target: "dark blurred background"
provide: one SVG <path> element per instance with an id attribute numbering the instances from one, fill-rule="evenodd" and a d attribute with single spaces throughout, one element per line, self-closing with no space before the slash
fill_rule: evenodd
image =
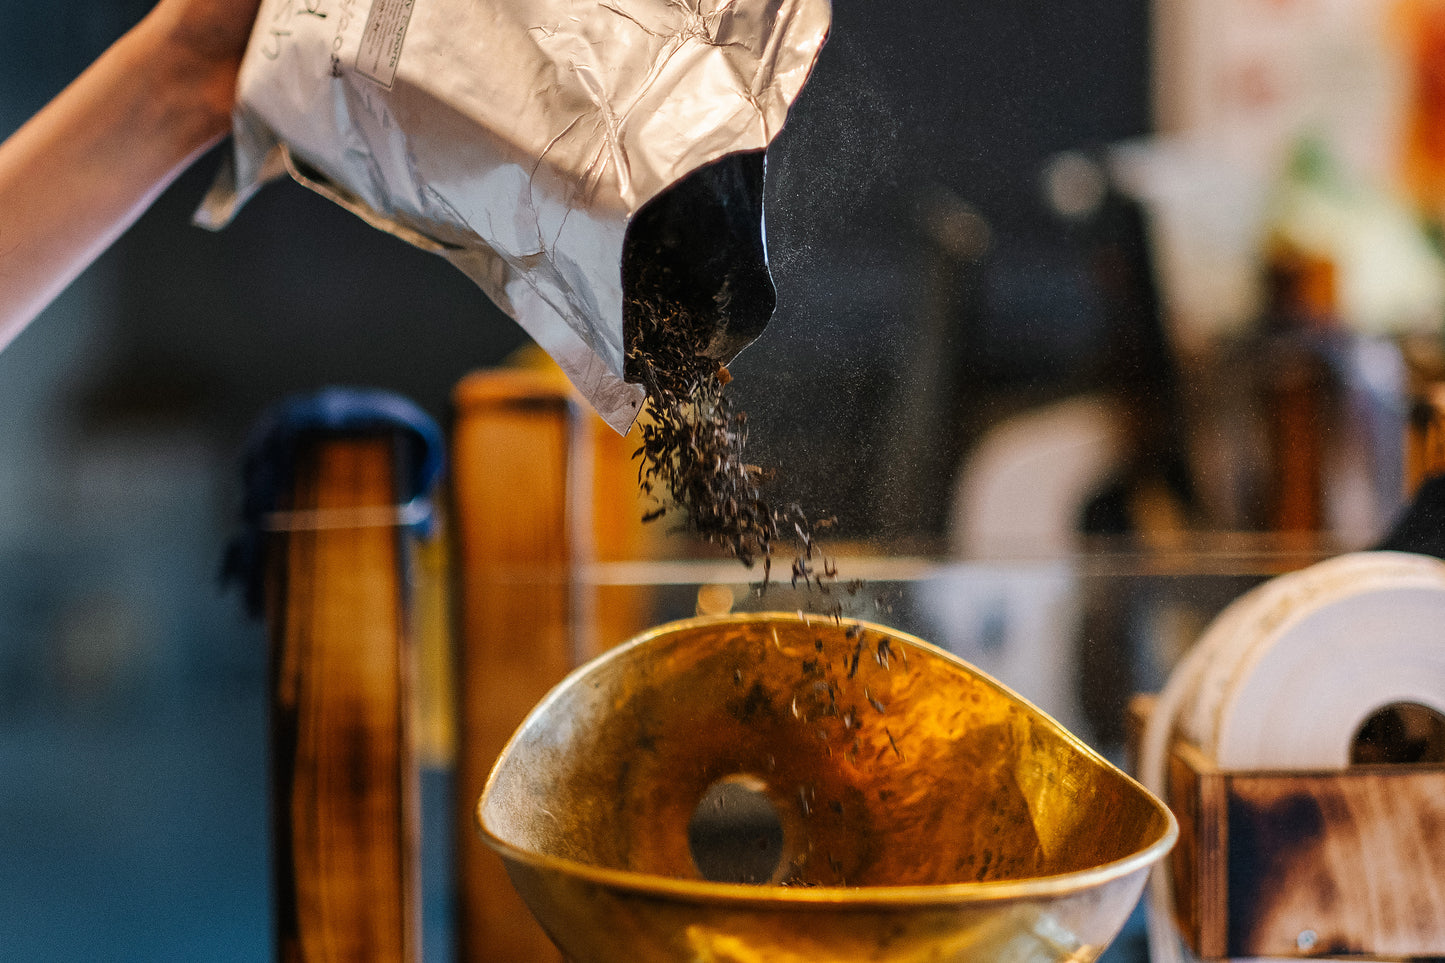
<path id="1" fill-rule="evenodd" d="M 218 584 L 219 563 L 238 508 L 239 451 L 247 427 L 265 406 L 292 392 L 340 383 L 395 389 L 446 420 L 450 389 L 469 370 L 502 362 L 524 338 L 462 275 L 288 182 L 265 189 L 222 234 L 188 224 L 217 160 L 208 157 L 0 357 L 0 960 L 257 960 L 269 955 L 262 630 Z M 1044 169 L 1060 151 L 1088 151 L 1149 131 L 1149 24 L 1147 0 L 924 0 L 904 6 L 837 0 L 832 40 L 769 159 L 768 230 L 780 307 L 766 334 L 733 365 L 737 403 L 750 412 L 756 460 L 777 468 L 786 494 L 837 516 L 847 537 L 925 541 L 941 534 L 955 467 L 972 439 L 1003 414 L 1099 384 L 1113 321 L 1077 235 L 1042 190 Z M 0 126 L 10 132 L 149 7 L 134 0 L 54 0 L 44 5 L 7 2 L 0 40 Z M 444 959 L 444 915 L 428 917 L 428 949 Z"/>
<path id="2" fill-rule="evenodd" d="M 769 247 L 780 298 L 777 312 L 764 338 L 735 364 L 739 396 L 754 419 L 752 438 L 760 462 L 785 466 L 781 483 L 796 486 L 800 502 L 838 515 L 845 534 L 899 538 L 942 533 L 953 472 L 972 438 L 1008 411 L 1096 384 L 1109 326 L 1078 239 L 1045 194 L 1045 169 L 1061 151 L 1090 151 L 1149 131 L 1148 3 L 925 3 L 901 13 L 849 2 L 834 4 L 835 28 L 815 73 L 769 156 Z"/>

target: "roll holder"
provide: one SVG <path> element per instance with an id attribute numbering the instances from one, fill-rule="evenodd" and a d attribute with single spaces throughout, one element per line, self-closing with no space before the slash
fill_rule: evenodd
<path id="1" fill-rule="evenodd" d="M 1180 841 L 1165 864 L 1173 880 L 1175 926 L 1193 955 L 1207 960 L 1263 957 L 1370 960 L 1437 960 L 1445 955 L 1445 764 L 1367 765 L 1334 771 L 1227 771 L 1192 743 L 1175 738 L 1167 756 L 1168 783 L 1164 798 L 1180 822 Z M 1130 713 L 1135 746 L 1153 705 L 1153 696 L 1135 696 Z"/>

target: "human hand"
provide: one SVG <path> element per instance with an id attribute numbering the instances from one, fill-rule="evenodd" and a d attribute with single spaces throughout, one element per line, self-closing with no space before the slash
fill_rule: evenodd
<path id="1" fill-rule="evenodd" d="M 161 32 L 177 62 L 196 72 L 197 78 L 209 87 L 208 94 L 228 113 L 234 98 L 235 76 L 259 10 L 260 0 L 161 0 L 146 19 Z"/>
<path id="2" fill-rule="evenodd" d="M 160 0 L 152 14 L 168 21 L 175 41 L 199 58 L 213 62 L 222 61 L 238 62 L 243 53 L 260 6 L 260 0 Z"/>
<path id="3" fill-rule="evenodd" d="M 0 256 L 0 349 L 11 339 L 148 207 L 172 180 L 230 130 L 238 70 L 261 0 L 160 0 L 148 15 L 116 42 L 42 110 L 0 145 L 0 237 L 7 239 Z"/>
<path id="4" fill-rule="evenodd" d="M 258 12 L 260 0 L 163 0 L 159 7 L 175 7 L 178 24 L 177 40 L 188 45 L 196 55 L 214 61 L 227 61 L 238 62 L 245 48 Z"/>

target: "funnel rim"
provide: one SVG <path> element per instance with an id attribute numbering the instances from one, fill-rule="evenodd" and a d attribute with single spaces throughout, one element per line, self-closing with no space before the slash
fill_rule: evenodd
<path id="1" fill-rule="evenodd" d="M 1179 836 L 1179 825 L 1172 811 L 1146 788 L 1024 697 L 945 649 L 892 627 L 856 618 L 812 615 L 795 611 L 736 613 L 695 617 L 661 624 L 607 651 L 573 670 L 532 709 L 498 756 L 474 810 L 475 827 L 482 840 L 504 860 L 611 889 L 684 902 L 724 903 L 738 906 L 785 903 L 801 908 L 896 906 L 1016 901 L 1067 895 L 1103 885 L 1149 869 L 1171 850 Z M 555 701 L 599 667 L 660 636 L 718 623 L 738 623 L 781 620 L 857 625 L 931 652 L 963 667 L 1050 722 L 1072 747 L 1119 777 L 1150 802 L 1155 812 L 1164 816 L 1164 830 L 1148 844 L 1116 860 L 1078 871 L 1026 879 L 881 886 L 790 886 L 695 880 L 600 866 L 519 848 L 491 831 L 485 819 L 485 806 L 497 775 L 521 733 Z"/>
<path id="2" fill-rule="evenodd" d="M 1166 832 L 1146 848 L 1114 862 L 1071 873 L 1020 880 L 1003 880 L 923 885 L 841 887 L 835 886 L 796 887 L 691 880 L 594 866 L 561 857 L 543 855 L 521 850 L 487 831 L 478 810 L 478 820 L 483 841 L 505 860 L 606 888 L 681 902 L 722 903 L 739 906 L 782 903 L 805 907 L 832 908 L 842 906 L 857 908 L 935 905 L 1033 900 L 1080 893 L 1149 869 L 1170 851 L 1178 837 L 1177 820 L 1169 813 Z"/>

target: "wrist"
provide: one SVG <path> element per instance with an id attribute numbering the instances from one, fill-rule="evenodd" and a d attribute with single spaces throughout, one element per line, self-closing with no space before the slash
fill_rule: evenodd
<path id="1" fill-rule="evenodd" d="M 161 3 L 122 40 L 133 44 L 132 56 L 140 59 L 136 67 L 148 78 L 155 105 L 165 113 L 168 127 L 179 140 L 189 141 L 197 148 L 208 147 L 230 131 L 240 53 L 217 57 L 199 42 L 195 31 L 173 14 L 174 4 Z"/>

